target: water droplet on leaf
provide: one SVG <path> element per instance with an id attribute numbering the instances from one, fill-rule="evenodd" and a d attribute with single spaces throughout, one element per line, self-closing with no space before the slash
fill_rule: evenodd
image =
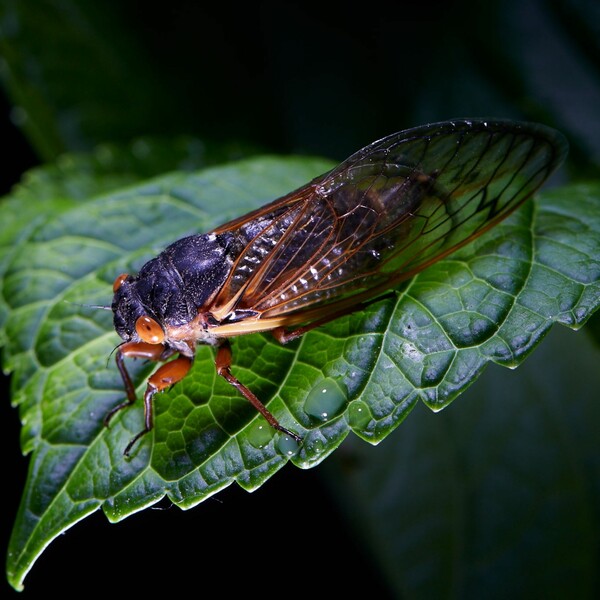
<path id="1" fill-rule="evenodd" d="M 348 412 L 349 425 L 354 429 L 362 429 L 370 423 L 373 418 L 373 416 L 369 407 L 365 402 L 359 400 L 351 403 Z"/>
<path id="2" fill-rule="evenodd" d="M 269 443 L 273 436 L 273 430 L 263 418 L 256 420 L 250 427 L 247 432 L 247 438 L 251 445 L 259 449 L 263 448 Z"/>
<path id="3" fill-rule="evenodd" d="M 277 441 L 277 448 L 282 455 L 289 456 L 293 456 L 298 450 L 299 446 L 298 442 L 291 437 L 287 435 L 283 434 L 279 434 L 279 437 Z"/>
<path id="4" fill-rule="evenodd" d="M 307 414 L 314 417 L 320 421 L 325 422 L 337 415 L 346 404 L 347 400 L 347 393 L 344 388 L 343 384 L 331 378 L 326 378 L 313 387 L 307 395 L 304 405 L 304 409 Z"/>

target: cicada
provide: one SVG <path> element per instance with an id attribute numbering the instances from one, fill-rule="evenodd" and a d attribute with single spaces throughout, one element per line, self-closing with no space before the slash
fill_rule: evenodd
<path id="1" fill-rule="evenodd" d="M 297 434 L 283 427 L 254 393 L 233 375 L 230 337 L 268 331 L 283 344 L 342 315 L 356 311 L 496 225 L 535 192 L 566 157 L 567 144 L 562 134 L 542 125 L 499 120 L 463 119 L 421 126 L 390 135 L 359 150 L 335 168 L 298 189 L 212 231 L 179 239 L 143 266 L 137 275 L 120 274 L 114 282 L 114 327 L 124 341 L 116 349 L 116 362 L 125 385 L 126 399 L 106 416 L 106 424 L 118 410 L 135 402 L 136 392 L 123 360 L 128 356 L 166 362 L 149 377 L 144 397 L 144 429 L 130 441 L 125 450 L 127 456 L 137 440 L 153 428 L 153 395 L 182 380 L 190 370 L 198 344 L 216 346 L 216 372 L 237 389 L 265 418 L 272 427 L 301 441 Z"/>

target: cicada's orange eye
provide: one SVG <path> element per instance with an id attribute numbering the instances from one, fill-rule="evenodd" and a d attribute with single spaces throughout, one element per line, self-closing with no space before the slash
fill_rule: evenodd
<path id="1" fill-rule="evenodd" d="M 163 343 L 165 335 L 161 326 L 152 318 L 147 316 L 141 316 L 136 320 L 135 328 L 138 335 L 142 341 L 151 344 L 159 344 Z"/>
<path id="2" fill-rule="evenodd" d="M 115 292 L 116 293 L 121 286 L 124 281 L 129 275 L 126 273 L 122 273 L 114 280 L 113 287 L 113 292 Z"/>

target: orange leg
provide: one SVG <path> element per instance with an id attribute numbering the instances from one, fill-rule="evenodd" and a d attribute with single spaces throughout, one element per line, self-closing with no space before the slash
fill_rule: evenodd
<path id="1" fill-rule="evenodd" d="M 144 429 L 131 439 L 124 451 L 124 455 L 128 457 L 132 447 L 140 438 L 151 430 L 153 426 L 153 396 L 183 379 L 190 369 L 192 362 L 190 358 L 181 356 L 163 365 L 149 378 L 146 390 L 144 394 Z M 123 379 L 127 396 L 126 400 L 114 408 L 106 415 L 104 422 L 107 427 L 114 414 L 135 402 L 136 398 L 135 390 L 124 363 L 124 357 L 143 358 L 156 361 L 168 358 L 169 354 L 165 355 L 164 345 L 130 342 L 119 347 L 116 356 L 116 362 L 120 373 Z"/>
<path id="2" fill-rule="evenodd" d="M 218 348 L 215 362 L 217 373 L 221 376 L 239 391 L 252 405 L 256 410 L 260 412 L 271 426 L 277 430 L 293 438 L 296 442 L 301 443 L 302 439 L 299 435 L 294 433 L 280 425 L 276 419 L 253 393 L 236 378 L 232 375 L 230 370 L 232 359 L 230 344 L 226 341 Z"/>

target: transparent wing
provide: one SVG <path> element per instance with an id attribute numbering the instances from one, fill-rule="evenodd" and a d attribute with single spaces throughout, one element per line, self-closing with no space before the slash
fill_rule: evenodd
<path id="1" fill-rule="evenodd" d="M 218 229 L 235 233 L 240 249 L 229 278 L 214 302 L 214 310 L 260 313 L 261 318 L 282 316 L 322 305 L 348 306 L 374 296 L 408 278 L 476 237 L 504 218 L 535 192 L 564 159 L 568 146 L 561 134 L 543 126 L 504 121 L 462 120 L 429 125 L 397 133 L 376 142 L 356 153 L 333 170 L 296 191 Z"/>

